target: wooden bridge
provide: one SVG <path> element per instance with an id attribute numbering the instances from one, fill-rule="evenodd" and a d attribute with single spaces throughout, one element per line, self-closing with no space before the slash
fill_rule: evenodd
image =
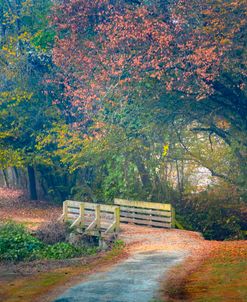
<path id="1" fill-rule="evenodd" d="M 115 233 L 119 232 L 120 219 L 120 210 L 118 206 L 99 204 L 84 202 L 67 200 L 63 202 L 63 213 L 59 219 L 59 221 L 67 221 L 71 223 L 71 228 L 76 227 L 83 229 L 85 234 L 90 235 L 106 235 L 110 233 Z"/>
<path id="2" fill-rule="evenodd" d="M 122 199 L 114 199 L 114 204 L 120 206 L 120 221 L 124 223 L 132 223 L 141 225 L 145 225 L 153 227 L 157 227 L 170 228 L 175 227 L 175 211 L 171 204 L 156 203 L 152 202 L 134 201 L 130 201 Z"/>
<path id="3" fill-rule="evenodd" d="M 76 227 L 81 229 L 85 234 L 97 236 L 99 235 L 104 237 L 109 234 L 118 233 L 120 229 L 120 223 L 130 223 L 152 227 L 169 228 L 175 227 L 175 212 L 171 204 L 166 204 L 150 202 L 136 201 L 131 201 L 120 199 L 114 199 L 114 205 L 109 205 L 67 200 L 63 202 L 63 213 L 58 221 L 71 222 L 70 228 Z"/>

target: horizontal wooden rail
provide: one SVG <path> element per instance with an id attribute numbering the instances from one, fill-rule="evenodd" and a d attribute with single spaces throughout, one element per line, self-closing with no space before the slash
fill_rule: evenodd
<path id="1" fill-rule="evenodd" d="M 166 204 L 150 202 L 136 201 L 131 201 L 122 199 L 114 198 L 114 204 L 120 206 L 120 221 L 123 222 L 132 223 L 142 225 L 146 225 L 154 227 L 159 227 L 168 228 L 175 227 L 175 211 L 171 204 Z"/>
<path id="2" fill-rule="evenodd" d="M 120 211 L 119 206 L 99 204 L 77 201 L 67 200 L 63 202 L 63 213 L 58 220 L 66 222 L 67 221 L 71 222 L 71 228 L 75 226 L 80 227 L 84 229 L 85 233 L 89 233 L 93 231 L 100 231 L 106 234 L 120 231 L 119 230 L 120 220 Z"/>
<path id="3" fill-rule="evenodd" d="M 171 204 L 165 204 L 153 202 L 136 201 L 132 201 L 121 199 L 115 198 L 114 200 L 114 204 L 125 206 L 133 207 L 137 207 L 148 209 L 154 209 L 166 211 L 171 211 L 172 207 Z"/>

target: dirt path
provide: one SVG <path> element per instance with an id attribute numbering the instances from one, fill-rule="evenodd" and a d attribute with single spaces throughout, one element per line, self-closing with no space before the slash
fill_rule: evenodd
<path id="1" fill-rule="evenodd" d="M 129 256 L 127 259 L 123 259 L 111 267 L 102 272 L 96 272 L 81 283 L 66 289 L 67 290 L 54 301 L 57 302 L 94 302 L 92 301 L 102 302 L 106 301 L 111 302 L 148 302 L 152 300 L 158 292 L 160 281 L 164 279 L 168 273 L 169 269 L 182 261 L 195 250 L 201 250 L 205 243 L 202 237 L 198 233 L 186 231 L 162 229 L 155 229 L 133 225 L 121 225 L 121 230 L 120 237 L 126 244 L 126 250 Z"/>
<path id="2" fill-rule="evenodd" d="M 136 253 L 134 254 L 126 260 L 112 267 L 107 271 L 91 275 L 87 280 L 76 285 L 67 290 L 64 294 L 55 300 L 55 302 L 107 302 L 150 302 L 158 292 L 159 286 L 159 278 L 166 274 L 169 268 L 180 262 L 184 259 L 185 255 L 183 252 L 169 251 L 170 252 L 158 251 L 147 251 L 143 253 Z"/>
<path id="3" fill-rule="evenodd" d="M 164 229 L 152 228 L 141 226 L 126 224 L 122 224 L 121 227 L 120 239 L 121 239 L 126 243 L 128 251 L 131 253 L 141 252 L 153 250 L 162 250 L 166 251 L 173 250 L 183 251 L 188 253 L 193 250 L 198 249 L 202 247 L 202 245 L 207 245 L 207 243 L 199 233 L 195 232 L 181 230 L 171 229 Z"/>

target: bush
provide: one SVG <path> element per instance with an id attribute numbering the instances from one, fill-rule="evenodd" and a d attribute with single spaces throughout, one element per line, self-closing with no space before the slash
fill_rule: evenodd
<path id="1" fill-rule="evenodd" d="M 79 256 L 79 253 L 77 249 L 72 245 L 68 243 L 62 242 L 51 245 L 46 246 L 44 249 L 43 249 L 37 252 L 36 257 L 42 259 L 64 259 L 71 258 Z"/>
<path id="2" fill-rule="evenodd" d="M 113 245 L 113 249 L 115 249 L 120 250 L 124 248 L 125 244 L 123 240 L 119 239 L 118 239 L 114 241 Z"/>
<path id="3" fill-rule="evenodd" d="M 38 239 L 33 236 L 27 231 L 23 225 L 17 224 L 13 222 L 9 222 L 0 225 L 0 260 L 4 260 L 19 261 L 28 259 L 32 258 L 34 251 L 41 249 L 43 245 Z"/>
<path id="4" fill-rule="evenodd" d="M 49 245 L 44 248 L 37 253 L 36 257 L 43 259 L 65 259 L 79 257 L 84 255 L 95 254 L 97 250 L 96 248 L 76 247 L 69 243 L 61 242 L 63 243 L 57 243 L 53 245 Z"/>
<path id="5" fill-rule="evenodd" d="M 70 258 L 79 257 L 85 255 L 95 254 L 97 252 L 97 248 L 93 247 L 81 246 L 77 247 L 72 244 L 64 242 L 58 242 L 54 244 L 49 245 L 44 242 L 55 242 L 57 240 L 63 240 L 63 236 L 62 231 L 64 227 L 66 231 L 67 230 L 66 226 L 61 227 L 61 224 L 51 224 L 52 228 L 48 232 L 48 225 L 40 231 L 40 239 L 36 237 L 29 233 L 27 229 L 22 225 L 12 222 L 8 222 L 0 225 L 0 261 L 17 261 L 41 259 L 66 259 Z M 59 227 L 59 231 L 57 235 L 55 235 L 55 226 L 57 225 Z M 43 239 L 44 243 L 40 240 Z"/>
<path id="6" fill-rule="evenodd" d="M 66 241 L 66 238 L 68 233 L 68 229 L 67 225 L 64 224 L 59 222 L 48 222 L 50 223 L 45 223 L 39 227 L 37 231 L 36 232 L 36 237 L 44 243 L 49 245 L 58 243 Z"/>
<path id="7" fill-rule="evenodd" d="M 245 230 L 247 226 L 243 210 L 247 207 L 239 201 L 239 196 L 227 187 L 216 186 L 206 191 L 189 196 L 176 205 L 177 219 L 187 229 L 201 232 L 206 239 L 213 240 L 239 239 L 243 239 L 243 232 L 240 230 Z"/>

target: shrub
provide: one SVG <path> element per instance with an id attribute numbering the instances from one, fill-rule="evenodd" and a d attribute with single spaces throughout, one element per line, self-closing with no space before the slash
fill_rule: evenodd
<path id="1" fill-rule="evenodd" d="M 32 258 L 33 253 L 41 248 L 42 248 L 43 244 L 39 240 L 33 236 L 26 230 L 24 226 L 13 222 L 8 222 L 0 225 L 0 260 L 4 260 L 19 261 L 28 259 Z"/>
<path id="2" fill-rule="evenodd" d="M 48 222 L 50 223 L 45 223 L 40 226 L 36 232 L 36 237 L 43 242 L 50 245 L 53 244 L 66 241 L 66 239 L 68 232 L 68 226 L 62 223 L 58 222 Z"/>
<path id="3" fill-rule="evenodd" d="M 96 248 L 76 247 L 69 243 L 62 242 L 53 245 L 49 245 L 47 246 L 43 249 L 39 251 L 38 252 L 36 256 L 39 258 L 44 259 L 66 259 L 70 258 L 79 257 L 83 255 L 87 255 L 96 253 L 97 249 Z"/>
<path id="4" fill-rule="evenodd" d="M 201 232 L 206 239 L 213 240 L 239 239 L 243 239 L 244 234 L 240 230 L 245 230 L 247 226 L 243 209 L 246 209 L 246 205 L 242 204 L 238 195 L 231 188 L 227 187 L 216 186 L 206 191 L 189 196 L 176 205 L 177 219 L 185 228 Z"/>
<path id="5" fill-rule="evenodd" d="M 63 259 L 72 258 L 78 256 L 78 253 L 77 248 L 76 248 L 72 245 L 68 243 L 62 242 L 51 245 L 46 246 L 44 249 L 43 249 L 37 252 L 36 256 L 38 257 L 36 258 L 47 259 Z"/>
<path id="6" fill-rule="evenodd" d="M 52 224 L 51 232 L 48 231 L 48 225 L 46 225 L 45 231 L 39 233 L 43 235 L 39 237 L 43 239 L 43 242 L 38 238 L 35 237 L 31 234 L 28 231 L 23 225 L 12 222 L 8 222 L 0 225 L 0 261 L 7 261 L 5 260 L 14 261 L 32 260 L 39 259 L 65 259 L 77 257 L 94 254 L 97 252 L 97 248 L 93 247 L 81 246 L 77 247 L 72 244 L 64 242 L 58 242 L 54 244 L 49 245 L 44 242 L 53 242 L 56 240 L 61 240 L 64 238 L 61 233 L 63 228 L 59 225 L 60 234 L 55 237 L 55 225 L 59 224 Z M 62 226 L 66 229 L 67 231 L 66 226 Z"/>
<path id="7" fill-rule="evenodd" d="M 124 241 L 120 239 L 118 239 L 114 241 L 113 245 L 113 249 L 121 250 L 125 245 Z"/>

